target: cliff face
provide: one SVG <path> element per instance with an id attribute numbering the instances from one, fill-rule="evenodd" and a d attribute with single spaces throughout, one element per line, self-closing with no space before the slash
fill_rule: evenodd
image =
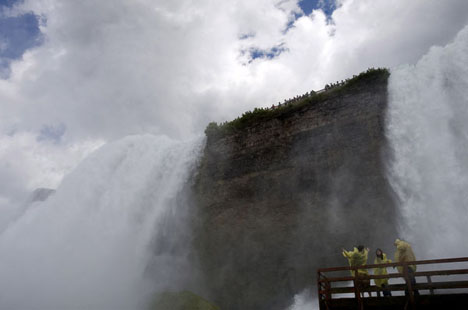
<path id="1" fill-rule="evenodd" d="M 223 309 L 280 309 L 287 305 L 293 295 L 305 288 L 313 286 L 316 280 L 316 269 L 321 267 L 346 265 L 347 261 L 341 256 L 341 248 L 351 249 L 354 245 L 363 244 L 371 248 L 370 262 L 374 259 L 373 248 L 379 247 L 388 253 L 393 251 L 392 242 L 395 238 L 397 216 L 392 193 L 385 177 L 382 155 L 385 154 L 384 117 L 387 100 L 387 74 L 380 74 L 363 79 L 338 91 L 331 90 L 319 100 L 312 101 L 268 119 L 254 122 L 220 137 L 209 137 L 194 188 L 200 221 L 196 234 L 196 247 L 205 277 L 214 301 Z"/>

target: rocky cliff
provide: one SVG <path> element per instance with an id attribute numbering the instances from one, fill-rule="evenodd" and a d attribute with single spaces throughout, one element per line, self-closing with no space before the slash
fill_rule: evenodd
<path id="1" fill-rule="evenodd" d="M 387 86 L 388 72 L 384 70 L 372 70 L 325 92 L 309 96 L 276 111 L 261 110 L 258 118 L 239 119 L 233 124 L 216 125 L 207 131 L 208 139 L 194 187 L 199 221 L 196 231 L 195 246 L 213 301 L 223 309 L 284 309 L 294 294 L 315 284 L 316 268 L 345 265 L 346 261 L 341 255 L 341 247 L 351 249 L 354 245 L 363 244 L 372 248 L 380 247 L 389 253 L 396 234 L 397 216 L 393 194 L 385 177 L 383 156 L 387 154 L 384 133 L 384 118 L 387 101 Z"/>

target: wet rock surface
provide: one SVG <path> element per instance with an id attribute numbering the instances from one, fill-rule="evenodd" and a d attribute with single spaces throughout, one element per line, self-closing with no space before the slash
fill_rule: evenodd
<path id="1" fill-rule="evenodd" d="M 397 213 L 393 194 L 385 176 L 384 156 L 388 156 L 384 132 L 384 118 L 387 101 L 387 76 L 359 83 L 346 91 L 328 96 L 321 102 L 303 106 L 298 110 L 253 124 L 242 130 L 216 140 L 208 140 L 193 189 L 199 221 L 195 233 L 195 248 L 213 301 L 223 309 L 285 309 L 296 292 L 315 286 L 317 268 L 346 265 L 346 261 L 341 255 L 341 247 L 351 248 L 359 243 L 370 247 L 373 261 L 373 250 L 378 246 L 389 253 L 396 235 Z"/>

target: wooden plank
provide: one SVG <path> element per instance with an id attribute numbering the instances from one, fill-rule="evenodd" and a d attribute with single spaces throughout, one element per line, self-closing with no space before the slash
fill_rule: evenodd
<path id="1" fill-rule="evenodd" d="M 449 270 L 445 270 L 431 271 L 417 272 L 416 271 L 415 276 L 430 276 L 447 275 L 468 274 L 468 269 L 453 269 Z"/>
<path id="2" fill-rule="evenodd" d="M 453 289 L 464 288 L 468 288 L 468 281 L 451 281 L 449 282 L 438 282 L 426 283 L 416 284 L 415 289 L 421 290 L 426 289 Z"/>
<path id="3" fill-rule="evenodd" d="M 416 284 L 414 289 L 418 290 L 435 289 L 451 289 L 464 288 L 468 288 L 468 281 L 451 281 L 449 282 L 440 282 L 424 283 Z M 349 286 L 345 287 L 334 287 L 330 288 L 329 293 L 333 294 L 354 293 L 355 291 L 353 286 Z M 391 291 L 403 291 L 407 289 L 407 284 L 391 284 L 386 287 Z M 376 286 L 371 286 L 365 290 L 374 292 L 383 290 Z M 324 290 L 320 290 L 320 294 L 324 294 L 327 292 Z"/>
<path id="4" fill-rule="evenodd" d="M 330 289 L 330 293 L 333 294 L 354 293 L 354 287 L 350 286 L 346 286 L 348 287 L 333 287 Z M 394 284 L 392 285 L 388 285 L 388 288 L 392 291 L 403 291 L 407 288 L 406 284 Z M 383 290 L 379 287 L 375 286 L 371 286 L 365 290 L 373 292 L 379 291 Z M 321 291 L 320 293 L 325 293 L 325 291 Z"/>
<path id="5" fill-rule="evenodd" d="M 468 269 L 451 269 L 453 270 L 448 270 L 417 272 L 415 274 L 416 277 L 420 276 L 421 277 L 433 276 L 456 275 L 468 274 Z M 390 273 L 386 275 L 369 275 L 368 278 L 371 279 L 382 279 L 399 278 L 403 278 L 403 274 L 399 273 Z M 354 277 L 350 276 L 344 277 L 333 277 L 319 280 L 318 282 L 338 282 L 353 281 Z"/>
<path id="6" fill-rule="evenodd" d="M 422 260 L 418 261 L 404 262 L 409 265 L 415 265 L 434 264 L 451 263 L 464 262 L 468 262 L 468 257 L 462 257 L 458 258 L 437 259 L 431 260 Z M 369 265 L 359 266 L 359 269 L 369 269 L 383 267 L 391 267 L 402 266 L 404 263 L 399 263 L 395 263 L 381 264 L 373 264 Z M 351 270 L 357 267 L 351 267 L 340 267 L 324 268 L 318 269 L 318 273 L 324 273 L 329 272 Z"/>
<path id="7" fill-rule="evenodd" d="M 388 278 L 386 279 L 393 278 L 403 278 L 403 274 L 399 273 L 389 273 L 391 274 L 383 275 L 370 275 L 366 277 L 369 279 L 383 279 Z M 355 277 L 349 276 L 346 277 L 334 277 L 328 278 L 325 280 L 320 280 L 317 282 L 338 282 L 353 281 Z M 468 274 L 468 269 L 467 272 Z"/>

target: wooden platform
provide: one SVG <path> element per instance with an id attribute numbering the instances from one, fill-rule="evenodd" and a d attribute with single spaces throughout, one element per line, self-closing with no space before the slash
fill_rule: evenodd
<path id="1" fill-rule="evenodd" d="M 317 273 L 317 279 L 320 310 L 355 310 L 373 309 L 386 310 L 409 309 L 468 310 L 468 261 L 468 257 L 454 258 L 374 265 L 368 265 L 356 267 L 340 267 L 319 269 Z M 370 270 L 374 268 L 393 267 L 402 266 L 403 273 L 390 273 L 386 275 L 366 275 L 367 282 L 377 279 L 393 279 L 391 283 L 386 287 L 394 295 L 390 297 L 375 297 L 378 293 L 382 295 L 381 288 L 373 285 L 363 287 L 361 279 L 349 275 L 350 269 L 357 275 L 360 269 Z M 423 266 L 430 270 L 415 272 L 416 286 L 413 282 L 408 267 L 412 265 Z M 447 269 L 447 265 L 454 266 L 459 268 Z M 373 297 L 364 297 L 370 292 Z"/>

